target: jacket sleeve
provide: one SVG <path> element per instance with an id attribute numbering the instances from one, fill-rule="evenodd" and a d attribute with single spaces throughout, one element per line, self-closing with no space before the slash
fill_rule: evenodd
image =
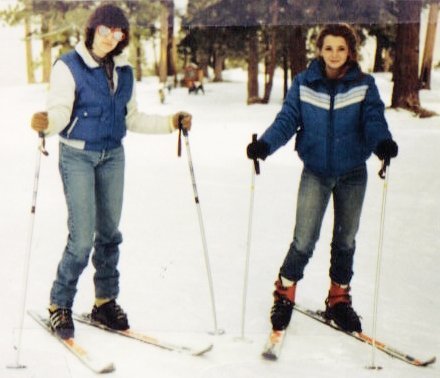
<path id="1" fill-rule="evenodd" d="M 147 114 L 138 110 L 136 95 L 136 84 L 134 81 L 132 95 L 127 105 L 126 125 L 128 130 L 139 133 L 148 134 L 162 134 L 171 133 L 174 129 L 172 122 L 172 116 L 159 115 Z"/>
<path id="2" fill-rule="evenodd" d="M 388 128 L 387 122 L 385 118 L 385 109 L 384 104 L 381 99 L 373 77 L 369 75 L 369 83 L 368 88 L 364 102 L 362 117 L 366 143 L 370 151 L 374 151 L 379 143 L 383 140 L 393 138 Z"/>
<path id="3" fill-rule="evenodd" d="M 73 106 L 75 99 L 75 87 L 76 89 L 74 78 L 66 64 L 59 59 L 52 68 L 48 93 L 47 100 L 47 107 L 49 123 L 48 128 L 45 134 L 49 136 L 59 133 L 67 126 L 70 120 Z"/>
<path id="4" fill-rule="evenodd" d="M 282 109 L 280 110 L 271 126 L 264 132 L 260 139 L 267 143 L 269 146 L 269 154 L 274 153 L 279 148 L 287 143 L 292 138 L 301 122 L 300 107 L 299 82 L 297 76 L 288 92 L 283 104 Z"/>

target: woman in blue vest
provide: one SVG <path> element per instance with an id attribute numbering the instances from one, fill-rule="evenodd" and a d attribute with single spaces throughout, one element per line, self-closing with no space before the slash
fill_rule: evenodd
<path id="1" fill-rule="evenodd" d="M 51 327 L 63 339 L 75 336 L 71 310 L 79 277 L 87 265 L 92 248 L 94 248 L 92 260 L 94 266 L 95 302 L 92 312 L 92 319 L 114 329 L 123 330 L 130 328 L 126 314 L 116 302 L 119 291 L 119 272 L 117 267 L 122 236 L 118 229 L 123 201 L 124 175 L 124 151 L 122 140 L 128 130 L 143 133 L 169 133 L 178 128 L 179 117 L 185 129 L 189 130 L 191 126 L 191 114 L 182 112 L 169 116 L 148 115 L 137 110 L 133 71 L 122 52 L 129 42 L 129 22 L 121 9 L 110 4 L 98 7 L 89 18 L 85 32 L 85 41 L 78 44 L 74 50 L 61 57 L 55 64 L 52 71 L 47 102 L 47 111 L 33 114 L 31 125 L 33 129 L 46 135 L 59 134 L 60 142 L 59 164 L 68 210 L 68 241 L 57 270 L 56 277 L 51 290 L 49 311 Z"/>
<path id="2" fill-rule="evenodd" d="M 325 210 L 332 195 L 334 208 L 334 222 L 329 275 L 331 282 L 326 304 L 325 316 L 346 331 L 361 331 L 361 324 L 358 316 L 352 307 L 349 284 L 353 274 L 353 257 L 355 250 L 355 238 L 358 228 L 367 181 L 366 161 L 373 151 L 385 163 L 397 155 L 398 148 L 389 131 L 384 115 L 384 105 L 380 98 L 373 77 L 362 72 L 357 61 L 357 36 L 350 26 L 343 24 L 325 26 L 317 40 L 318 57 L 312 61 L 305 71 L 297 75 L 280 111 L 272 124 L 259 139 L 248 146 L 247 154 L 250 159 L 264 159 L 297 135 L 295 148 L 304 164 L 299 187 L 294 236 L 275 283 L 274 302 L 271 313 L 271 321 L 274 330 L 283 330 L 288 326 L 294 306 L 297 282 L 302 279 L 305 267 L 311 257 L 318 239 Z"/>

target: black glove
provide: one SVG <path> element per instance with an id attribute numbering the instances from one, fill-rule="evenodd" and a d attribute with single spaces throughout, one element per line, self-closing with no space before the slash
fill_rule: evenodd
<path id="1" fill-rule="evenodd" d="M 269 145 L 265 142 L 261 140 L 257 140 L 250 143 L 247 147 L 247 157 L 252 160 L 259 159 L 265 160 L 266 158 L 269 154 Z"/>
<path id="2" fill-rule="evenodd" d="M 394 140 L 390 139 L 385 139 L 380 142 L 377 146 L 375 152 L 375 153 L 381 161 L 382 160 L 388 161 L 392 158 L 396 157 L 398 153 L 398 146 Z"/>

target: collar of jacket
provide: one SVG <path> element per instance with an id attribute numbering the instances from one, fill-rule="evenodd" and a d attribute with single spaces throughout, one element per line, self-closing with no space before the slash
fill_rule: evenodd
<path id="1" fill-rule="evenodd" d="M 308 82 L 312 83 L 318 81 L 326 81 L 327 79 L 324 74 L 324 68 L 323 64 L 321 60 L 317 58 L 314 58 L 307 69 L 305 78 Z M 351 65 L 351 66 L 346 73 L 342 78 L 338 79 L 338 81 L 347 81 L 345 82 L 356 80 L 361 76 L 361 70 L 357 62 L 356 63 Z"/>
<path id="2" fill-rule="evenodd" d="M 93 58 L 85 45 L 86 44 L 82 41 L 76 45 L 75 49 L 76 51 L 80 56 L 88 67 L 93 68 L 97 68 L 99 67 L 99 63 L 94 59 Z M 122 54 L 114 56 L 113 59 L 116 68 L 117 67 L 130 66 L 130 62 L 129 64 L 127 57 L 123 52 Z"/>

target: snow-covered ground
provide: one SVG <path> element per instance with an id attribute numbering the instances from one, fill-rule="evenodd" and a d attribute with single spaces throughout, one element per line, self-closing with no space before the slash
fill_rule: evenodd
<path id="1" fill-rule="evenodd" d="M 198 221 L 186 156 L 177 159 L 177 134 L 160 136 L 129 134 L 125 141 L 127 160 L 125 200 L 121 227 L 124 237 L 120 262 L 121 290 L 119 301 L 128 314 L 132 327 L 166 340 L 190 343 L 211 342 L 215 348 L 203 357 L 193 357 L 166 351 L 79 325 L 76 330 L 77 340 L 115 363 L 117 369 L 111 376 L 121 378 L 161 377 L 265 377 L 297 376 L 319 378 L 341 377 L 432 378 L 440 376 L 439 364 L 426 368 L 415 368 L 377 351 L 374 361 L 382 370 L 367 370 L 372 363 L 372 352 L 370 347 L 295 313 L 279 361 L 275 363 L 261 360 L 260 353 L 268 333 L 273 283 L 292 237 L 296 196 L 302 165 L 293 149 L 293 141 L 261 164 L 261 175 L 256 178 L 252 242 L 249 270 L 245 330 L 246 341 L 240 340 L 243 289 L 252 165 L 245 157 L 245 148 L 254 132 L 261 134 L 271 122 L 281 105 L 281 82 L 276 82 L 270 104 L 247 106 L 245 75 L 240 71 L 228 71 L 224 83 L 206 83 L 206 95 L 190 95 L 180 88 L 167 95 L 165 105 L 159 104 L 156 79 L 147 79 L 138 85 L 139 108 L 147 112 L 169 113 L 185 109 L 193 114 L 193 129 L 189 137 L 213 277 L 218 326 L 226 334 L 210 335 L 214 328 L 210 296 Z M 440 276 L 438 272 L 440 261 L 440 117 L 419 120 L 406 111 L 387 110 L 386 116 L 399 147 L 399 155 L 390 166 L 379 304 L 377 338 L 420 358 L 440 356 Z M 4 368 L 18 356 L 12 348 L 17 340 L 22 290 L 22 277 L 29 224 L 37 139 L 28 122 L 33 112 L 44 109 L 46 86 L 7 83 L 0 86 L 2 138 L 0 152 L 0 168 L 2 173 L 0 205 L 0 247 L 2 258 L 0 279 L 2 310 L 0 353 L 0 377 L 83 378 L 94 376 L 29 317 L 25 316 L 20 359 L 27 369 L 11 370 Z M 56 137 L 46 140 L 50 156 L 42 159 L 26 308 L 45 310 L 52 281 L 67 236 L 65 203 L 57 168 L 57 141 Z M 373 156 L 368 163 L 370 178 L 357 243 L 352 293 L 355 309 L 362 315 L 364 331 L 371 334 L 374 287 L 383 183 L 378 177 L 379 161 Z M 319 243 L 298 289 L 298 302 L 312 308 L 322 307 L 328 288 L 329 247 L 332 225 L 331 205 L 325 218 Z M 74 308 L 77 312 L 89 311 L 93 303 L 92 266 L 82 275 Z M 422 106 L 440 113 L 440 74 L 437 70 L 433 76 L 432 91 L 421 91 Z M 389 105 L 391 93 L 390 75 L 375 76 L 384 101 Z"/>

